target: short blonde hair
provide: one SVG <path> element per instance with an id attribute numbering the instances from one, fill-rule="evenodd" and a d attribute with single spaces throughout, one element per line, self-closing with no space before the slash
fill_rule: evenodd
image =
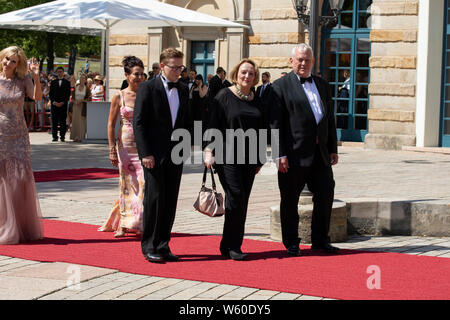
<path id="1" fill-rule="evenodd" d="M 166 63 L 167 61 L 168 60 L 172 58 L 184 58 L 184 53 L 176 49 L 171 47 L 172 48 L 168 48 L 164 49 L 160 55 L 160 63 Z"/>
<path id="2" fill-rule="evenodd" d="M 253 60 L 246 58 L 242 60 L 232 69 L 232 70 L 230 73 L 230 80 L 235 84 L 237 83 L 238 73 L 240 66 L 245 63 L 249 63 L 250 64 L 254 67 L 255 71 L 255 77 L 252 86 L 256 86 L 259 82 L 259 68 L 256 63 Z"/>
<path id="3" fill-rule="evenodd" d="M 0 53 L 0 61 L 1 61 L 6 57 L 10 57 L 15 54 L 18 56 L 18 63 L 16 67 L 15 72 L 16 77 L 21 78 L 19 79 L 24 79 L 28 73 L 27 57 L 26 56 L 24 52 L 20 47 L 14 46 L 10 46 L 10 47 L 3 49 Z M 0 72 L 2 72 L 3 68 L 1 64 L 0 65 Z"/>

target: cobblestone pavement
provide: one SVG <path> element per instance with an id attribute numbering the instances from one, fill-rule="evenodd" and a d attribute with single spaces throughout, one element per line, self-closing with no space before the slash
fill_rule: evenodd
<path id="1" fill-rule="evenodd" d="M 130 300 L 223 300 L 316 300 L 325 298 L 243 287 L 179 279 L 164 278 L 123 273 L 114 270 L 85 266 L 76 266 L 59 262 L 47 263 L 0 256 L 0 299 L 84 300 L 105 299 Z M 366 150 L 361 147 L 340 147 L 340 162 L 334 169 L 336 184 L 335 198 L 341 200 L 358 198 L 410 200 L 433 199 L 450 201 L 449 183 L 450 161 L 450 154 L 397 151 Z M 44 218 L 99 225 L 103 223 L 118 195 L 118 178 L 110 179 L 37 183 L 40 202 Z M 110 168 L 107 145 L 96 141 L 79 144 L 71 142 L 53 144 L 48 133 L 31 133 L 32 164 L 34 171 L 77 168 Z M 399 236 L 351 236 L 347 242 L 335 244 L 341 248 L 371 250 L 450 258 L 450 238 Z M 177 211 L 173 232 L 221 235 L 223 218 L 212 219 L 194 212 L 192 206 L 201 184 L 202 165 L 185 165 Z M 280 203 L 275 168 L 266 165 L 256 179 L 250 200 L 245 238 L 271 241 L 269 207 Z M 80 268 L 82 277 L 78 286 L 73 287 L 67 286 L 68 270 L 73 267 Z M 199 157 L 201 153 L 195 152 L 193 157 Z"/>

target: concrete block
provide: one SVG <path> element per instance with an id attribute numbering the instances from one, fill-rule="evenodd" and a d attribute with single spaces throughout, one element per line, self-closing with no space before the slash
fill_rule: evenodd
<path id="1" fill-rule="evenodd" d="M 415 88 L 416 88 L 415 84 L 401 83 L 402 84 L 384 83 L 370 83 L 369 86 L 369 93 L 372 95 L 377 95 L 400 96 L 415 96 Z"/>
<path id="2" fill-rule="evenodd" d="M 450 203 L 442 200 L 438 200 L 434 201 L 416 201 L 411 203 L 411 215 L 412 235 L 439 237 L 446 237 L 450 236 Z"/>
<path id="3" fill-rule="evenodd" d="M 416 42 L 417 38 L 418 30 L 372 30 L 370 34 L 370 38 L 371 42 Z"/>
<path id="4" fill-rule="evenodd" d="M 404 122 L 388 120 L 382 121 L 384 120 L 373 120 L 369 118 L 369 127 L 370 133 L 377 134 L 405 135 L 414 135 L 416 131 L 415 124 L 414 122 Z"/>
<path id="5" fill-rule="evenodd" d="M 377 109 L 372 108 L 368 110 L 368 119 L 371 120 L 391 121 L 404 122 L 414 122 L 415 120 L 415 112 L 413 111 L 390 110 Z"/>
<path id="6" fill-rule="evenodd" d="M 347 203 L 337 200 L 333 203 L 332 215 L 331 213 L 330 230 L 329 235 L 331 239 L 331 242 L 344 242 L 348 239 L 347 228 Z M 299 219 L 299 223 L 298 230 L 299 236 L 302 240 L 302 243 L 311 243 L 311 223 L 313 206 L 312 204 L 298 205 Z M 270 235 L 271 239 L 278 241 L 282 240 L 280 216 L 279 206 L 272 206 L 270 210 L 271 221 L 270 226 L 271 233 Z"/>
<path id="7" fill-rule="evenodd" d="M 365 138 L 365 149 L 379 149 L 396 150 L 400 150 L 404 146 L 416 146 L 416 135 L 402 135 L 384 134 L 368 133 Z"/>
<path id="8" fill-rule="evenodd" d="M 417 42 L 375 42 L 371 44 L 371 56 L 416 56 L 418 51 L 418 46 Z"/>
<path id="9" fill-rule="evenodd" d="M 417 56 L 374 56 L 372 55 L 369 59 L 369 63 L 371 68 L 388 68 L 409 69 L 416 69 L 417 65 Z"/>

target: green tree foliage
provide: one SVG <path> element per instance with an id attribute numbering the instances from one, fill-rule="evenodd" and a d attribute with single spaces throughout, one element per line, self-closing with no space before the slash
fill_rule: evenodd
<path id="1" fill-rule="evenodd" d="M 60 57 L 65 57 L 69 54 L 71 46 L 75 45 L 79 56 L 100 56 L 101 50 L 101 38 L 97 37 L 77 35 L 42 32 L 40 31 L 28 31 L 5 29 L 0 29 L 0 50 L 6 47 L 13 45 L 23 48 L 28 57 L 39 57 L 42 61 L 47 57 L 54 55 Z M 42 4 L 53 0 L 0 0 L 0 14 Z M 52 48 L 48 45 L 49 41 L 53 41 L 54 45 L 54 52 L 47 50 Z"/>

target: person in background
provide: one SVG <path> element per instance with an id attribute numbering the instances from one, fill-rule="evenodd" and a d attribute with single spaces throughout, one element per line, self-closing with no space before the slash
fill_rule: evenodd
<path id="1" fill-rule="evenodd" d="M 90 65 L 89 61 L 90 60 L 86 59 L 84 70 L 84 74 L 88 74 L 89 73 Z"/>
<path id="2" fill-rule="evenodd" d="M 216 75 L 213 76 L 209 82 L 209 96 L 212 100 L 215 96 L 221 89 L 225 88 L 224 82 L 226 78 L 226 74 L 225 70 L 221 67 L 218 67 L 216 71 Z"/>
<path id="3" fill-rule="evenodd" d="M 160 64 L 158 62 L 154 62 L 152 65 L 152 75 L 151 77 L 150 75 L 148 80 L 150 80 L 152 79 L 160 76 L 161 72 Z"/>
<path id="4" fill-rule="evenodd" d="M 71 91 L 71 85 L 69 81 L 64 78 L 64 68 L 59 66 L 56 70 L 57 74 L 57 79 L 53 80 L 50 85 L 50 90 L 49 95 L 51 103 L 52 131 L 53 142 L 58 141 L 58 128 L 59 126 L 60 138 L 61 142 L 65 142 L 65 136 L 67 128 L 67 124 L 66 120 L 67 116 L 68 104 L 70 97 Z"/>
<path id="5" fill-rule="evenodd" d="M 88 76 L 87 77 L 86 85 L 89 91 L 92 91 L 93 81 L 93 79 Z"/>
<path id="6" fill-rule="evenodd" d="M 87 78 L 85 74 L 80 75 L 79 83 L 76 86 L 72 94 L 73 111 L 72 120 L 72 126 L 70 134 L 70 138 L 72 141 L 81 143 L 84 139 L 86 134 L 87 121 L 86 123 L 87 103 L 90 98 L 90 92 L 87 87 Z"/>
<path id="7" fill-rule="evenodd" d="M 39 120 L 39 128 L 35 129 L 38 131 L 42 131 L 45 126 L 46 118 L 46 112 L 47 98 L 48 92 L 49 90 L 46 82 L 44 78 L 40 78 L 40 83 L 42 91 L 42 98 L 38 101 L 36 103 L 36 107 L 37 113 L 39 117 L 38 122 Z"/>
<path id="8" fill-rule="evenodd" d="M 180 81 L 186 84 L 187 86 L 188 84 L 190 79 L 189 78 L 188 71 L 186 67 L 185 69 L 183 69 L 181 74 L 180 77 L 179 81 Z"/>
<path id="9" fill-rule="evenodd" d="M 205 99 L 208 91 L 208 87 L 203 82 L 203 78 L 201 74 L 196 75 L 194 82 L 190 90 L 190 96 L 192 96 L 191 104 L 191 108 L 194 119 L 194 121 L 202 121 L 204 114 L 204 109 Z"/>
<path id="10" fill-rule="evenodd" d="M 34 131 L 35 116 L 36 108 L 36 101 L 27 96 L 25 96 L 24 111 L 28 130 L 30 131 Z"/>
<path id="11" fill-rule="evenodd" d="M 104 101 L 104 95 L 105 89 L 103 83 L 103 79 L 100 75 L 96 75 L 94 79 L 94 83 L 91 87 L 91 93 L 92 101 L 95 102 L 100 102 Z"/>

